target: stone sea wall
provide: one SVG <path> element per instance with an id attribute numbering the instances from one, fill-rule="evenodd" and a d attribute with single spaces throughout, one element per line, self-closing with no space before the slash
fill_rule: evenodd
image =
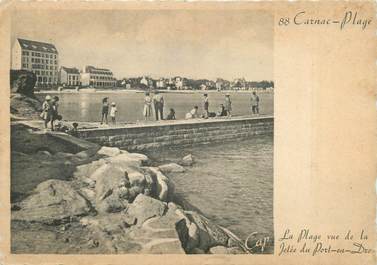
<path id="1" fill-rule="evenodd" d="M 85 129 L 80 130 L 79 137 L 104 146 L 119 147 L 131 151 L 141 151 L 168 146 L 178 146 L 182 147 L 197 144 L 203 144 L 228 141 L 233 141 L 239 139 L 246 139 L 256 135 L 273 133 L 274 120 L 273 117 L 257 117 L 253 118 L 243 118 L 221 119 L 206 120 L 178 121 L 173 122 L 147 125 L 131 125 L 120 128 L 107 128 Z"/>

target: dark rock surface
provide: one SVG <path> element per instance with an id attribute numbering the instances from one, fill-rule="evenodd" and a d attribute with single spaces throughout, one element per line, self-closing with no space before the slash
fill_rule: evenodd
<path id="1" fill-rule="evenodd" d="M 28 96 L 29 97 L 33 97 L 34 95 L 34 88 L 37 80 L 36 76 L 33 72 L 25 70 L 10 70 L 10 82 L 11 92 L 13 93 L 17 93 Z"/>

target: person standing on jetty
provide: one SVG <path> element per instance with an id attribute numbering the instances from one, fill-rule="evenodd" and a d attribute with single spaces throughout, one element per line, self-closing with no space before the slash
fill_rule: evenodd
<path id="1" fill-rule="evenodd" d="M 51 126 L 51 130 L 54 131 L 54 124 L 55 120 L 57 120 L 59 115 L 58 111 L 59 103 L 59 98 L 58 96 L 54 96 L 52 99 L 51 103 L 52 109 Z"/>
<path id="2" fill-rule="evenodd" d="M 147 92 L 145 93 L 144 104 L 143 115 L 145 119 L 145 121 L 148 121 L 150 116 L 151 116 L 152 110 L 152 100 L 149 92 Z"/>
<path id="3" fill-rule="evenodd" d="M 165 119 L 163 117 L 164 99 L 163 96 L 158 92 L 160 91 L 155 91 L 155 94 L 153 98 L 154 108 L 155 110 L 156 120 L 159 120 L 159 114 L 161 120 Z"/>
<path id="4" fill-rule="evenodd" d="M 53 108 L 51 100 L 51 96 L 49 95 L 48 94 L 45 98 L 45 100 L 42 105 L 42 112 L 40 116 L 44 121 L 44 126 L 46 130 L 48 128 L 48 124 L 51 120 L 51 125 L 52 123 L 53 117 L 54 111 L 53 113 Z"/>
<path id="5" fill-rule="evenodd" d="M 109 108 L 108 97 L 106 97 L 102 99 L 102 110 L 101 123 L 102 125 L 105 119 L 105 123 L 108 124 L 108 116 Z"/>
<path id="6" fill-rule="evenodd" d="M 251 106 L 252 114 L 259 114 L 259 97 L 256 93 L 255 91 L 252 92 L 251 101 Z"/>
<path id="7" fill-rule="evenodd" d="M 117 110 L 116 103 L 114 102 L 112 102 L 110 110 L 110 114 L 111 120 L 114 125 L 116 124 L 116 116 Z"/>
<path id="8" fill-rule="evenodd" d="M 208 119 L 209 115 L 209 103 L 208 94 L 206 93 L 204 94 L 203 107 L 204 111 L 203 114 L 203 118 Z"/>
<path id="9" fill-rule="evenodd" d="M 226 94 L 225 97 L 225 99 L 224 108 L 226 112 L 226 116 L 230 118 L 231 116 L 232 107 L 231 104 L 230 94 Z"/>

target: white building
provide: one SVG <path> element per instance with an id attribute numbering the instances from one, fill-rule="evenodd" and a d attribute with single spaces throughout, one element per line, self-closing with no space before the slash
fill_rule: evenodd
<path id="1" fill-rule="evenodd" d="M 165 80 L 162 78 L 160 78 L 160 79 L 156 81 L 156 88 L 161 89 L 165 88 L 166 84 L 165 86 Z"/>
<path id="2" fill-rule="evenodd" d="M 113 73 L 108 69 L 98 68 L 91 66 L 85 66 L 81 74 L 81 82 L 82 86 L 91 86 L 95 88 L 114 87 L 116 86 L 116 80 L 113 76 Z"/>
<path id="3" fill-rule="evenodd" d="M 73 68 L 63 67 L 63 65 L 60 69 L 59 78 L 59 83 L 64 85 L 71 86 L 79 86 L 81 83 L 80 73 L 78 69 L 77 68 Z"/>
<path id="4" fill-rule="evenodd" d="M 181 77 L 175 77 L 174 82 L 175 80 L 175 86 L 177 90 L 182 90 L 183 88 L 183 78 Z"/>
<path id="5" fill-rule="evenodd" d="M 141 80 L 140 79 L 140 84 L 142 84 L 146 86 L 148 86 L 149 85 L 147 77 L 143 76 Z"/>
<path id="6" fill-rule="evenodd" d="M 27 70 L 31 71 L 35 73 L 37 77 L 37 85 L 54 85 L 58 83 L 58 67 L 59 63 L 58 52 L 56 48 L 53 44 L 17 38 L 12 48 L 11 68 L 17 70 Z"/>

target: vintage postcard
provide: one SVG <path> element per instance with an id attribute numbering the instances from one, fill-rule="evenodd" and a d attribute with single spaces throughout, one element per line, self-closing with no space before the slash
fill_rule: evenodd
<path id="1" fill-rule="evenodd" d="M 1 143 L 0 264 L 341 264 L 360 264 L 371 265 L 376 263 L 376 175 L 377 171 L 376 66 L 376 5 L 371 1 L 264 2 L 217 2 L 9 1 L 0 5 L 1 68 Z"/>

